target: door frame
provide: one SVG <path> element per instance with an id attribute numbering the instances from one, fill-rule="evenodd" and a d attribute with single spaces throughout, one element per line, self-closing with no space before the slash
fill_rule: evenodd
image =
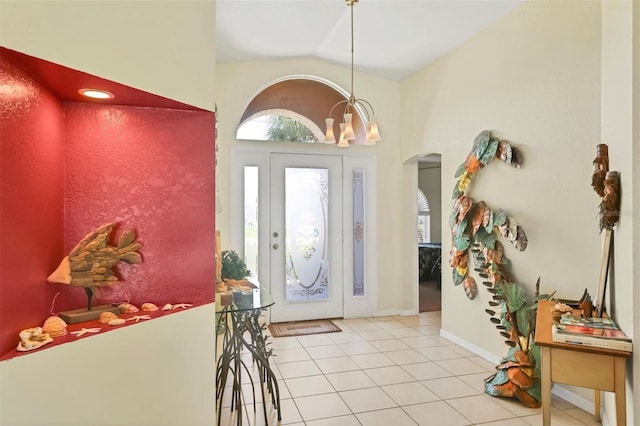
<path id="1" fill-rule="evenodd" d="M 230 217 L 239 219 L 231 220 L 229 241 L 231 246 L 223 248 L 235 250 L 242 258 L 244 254 L 244 229 L 243 224 L 244 200 L 243 177 L 244 166 L 259 166 L 259 205 L 270 206 L 269 193 L 269 181 L 270 177 L 269 162 L 270 153 L 320 155 L 341 155 L 343 159 L 343 216 L 343 267 L 342 271 L 343 311 L 343 318 L 370 317 L 376 313 L 378 303 L 377 264 L 377 229 L 376 158 L 375 153 L 362 151 L 358 147 L 342 149 L 331 146 L 311 147 L 313 146 L 292 147 L 270 142 L 252 142 L 239 141 L 231 148 L 230 193 Z M 353 186 L 351 177 L 354 169 L 365 169 L 365 296 L 353 296 L 353 240 L 345 236 L 353 236 Z M 258 281 L 267 283 L 269 279 L 270 231 L 269 226 L 269 209 L 259 208 L 258 221 Z"/>
<path id="2" fill-rule="evenodd" d="M 436 153 L 429 153 L 412 156 L 403 163 L 402 174 L 403 172 L 403 211 L 404 215 L 403 226 L 403 235 L 408 237 L 402 240 L 403 252 L 409 254 L 403 258 L 404 275 L 406 280 L 403 288 L 405 296 L 403 300 L 404 314 L 409 315 L 415 315 L 419 314 L 419 274 L 418 269 L 419 251 L 417 243 L 417 220 L 418 210 L 416 200 L 416 193 L 419 188 L 418 183 L 419 163 L 422 158 Z M 443 221 L 441 220 L 440 226 L 443 227 Z"/>
<path id="3" fill-rule="evenodd" d="M 317 155 L 281 153 L 270 153 L 271 198 L 269 207 L 271 214 L 270 265 L 271 271 L 270 293 L 275 300 L 280 300 L 270 310 L 271 322 L 284 322 L 296 320 L 307 320 L 343 318 L 344 307 L 343 252 L 343 184 L 343 155 Z M 327 276 L 327 290 L 323 297 L 306 300 L 286 301 L 288 289 L 286 284 L 290 277 L 287 271 L 289 263 L 287 245 L 295 245 L 293 236 L 287 233 L 287 218 L 295 216 L 292 212 L 300 211 L 287 206 L 286 200 L 289 193 L 286 171 L 289 167 L 298 170 L 321 169 L 327 172 L 327 189 L 326 220 L 322 228 L 325 232 L 323 247 L 329 247 L 325 257 L 316 253 L 315 258 L 322 257 L 328 263 Z M 322 269 L 322 258 L 313 271 L 317 272 Z M 320 287 L 314 283 L 310 283 L 315 288 Z M 275 243 L 281 247 L 273 249 Z M 316 200 L 321 196 L 316 193 Z M 304 193 L 308 193 L 308 185 Z"/>

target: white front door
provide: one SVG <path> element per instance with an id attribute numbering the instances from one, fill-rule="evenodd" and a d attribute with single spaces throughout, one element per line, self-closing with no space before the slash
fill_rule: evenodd
<path id="1" fill-rule="evenodd" d="M 271 153 L 270 158 L 270 291 L 276 303 L 270 308 L 272 322 L 278 322 L 327 318 L 341 318 L 343 313 L 342 214 L 342 156 Z"/>

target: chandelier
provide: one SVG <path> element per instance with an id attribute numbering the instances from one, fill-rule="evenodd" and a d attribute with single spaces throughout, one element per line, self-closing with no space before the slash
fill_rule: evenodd
<path id="1" fill-rule="evenodd" d="M 326 131 L 324 143 L 329 144 L 335 144 L 336 140 L 334 134 L 334 120 L 331 116 L 337 107 L 344 104 L 343 122 L 339 123 L 340 135 L 336 146 L 343 147 L 349 147 L 349 141 L 357 139 L 352 124 L 353 112 L 363 111 L 366 119 L 365 123 L 367 131 L 365 145 L 374 145 L 381 139 L 379 134 L 377 121 L 376 121 L 373 108 L 369 102 L 364 99 L 356 98 L 353 91 L 354 71 L 354 56 L 353 7 L 357 4 L 359 0 L 346 0 L 346 4 L 350 7 L 351 19 L 351 87 L 349 99 L 341 100 L 333 106 L 326 121 Z"/>

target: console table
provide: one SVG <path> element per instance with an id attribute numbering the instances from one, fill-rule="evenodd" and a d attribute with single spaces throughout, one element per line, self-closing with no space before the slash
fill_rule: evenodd
<path id="1" fill-rule="evenodd" d="M 270 366 L 269 361 L 272 352 L 266 348 L 266 340 L 263 332 L 266 327 L 258 321 L 263 310 L 274 304 L 274 300 L 268 292 L 261 287 L 250 291 L 234 292 L 230 302 L 228 295 L 216 294 L 216 316 L 219 324 L 225 324 L 221 354 L 216 365 L 216 387 L 217 423 L 220 425 L 222 402 L 228 379 L 232 377 L 232 394 L 231 411 L 237 410 L 237 426 L 242 425 L 243 415 L 243 397 L 241 385 L 243 381 L 243 375 L 247 375 L 252 386 L 254 413 L 256 409 L 255 387 L 254 383 L 255 377 L 251 377 L 248 368 L 240 353 L 245 349 L 250 353 L 253 363 L 258 367 L 259 385 L 262 396 L 263 411 L 266 425 L 269 422 L 266 409 L 267 399 L 265 395 L 265 389 L 271 396 L 272 403 L 277 412 L 278 422 L 281 418 L 279 387 L 273 371 Z"/>
<path id="2" fill-rule="evenodd" d="M 595 419 L 600 422 L 600 391 L 615 392 L 616 410 L 616 424 L 626 426 L 626 399 L 625 390 L 626 358 L 631 357 L 631 352 L 596 348 L 574 344 L 554 342 L 552 338 L 553 310 L 555 302 L 551 301 L 538 301 L 535 342 L 541 348 L 542 356 L 542 391 L 543 425 L 550 426 L 551 412 L 551 386 L 553 382 L 595 389 Z"/>

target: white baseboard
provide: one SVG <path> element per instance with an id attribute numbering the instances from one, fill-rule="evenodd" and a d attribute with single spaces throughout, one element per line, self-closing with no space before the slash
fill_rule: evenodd
<path id="1" fill-rule="evenodd" d="M 384 310 L 382 311 L 376 311 L 373 313 L 373 317 L 395 316 L 401 315 L 402 310 Z"/>
<path id="2" fill-rule="evenodd" d="M 442 329 L 440 331 L 440 336 L 441 336 L 472 352 L 477 355 L 492 363 L 497 364 L 501 361 L 502 357 L 496 356 L 463 339 Z"/>
<path id="3" fill-rule="evenodd" d="M 595 405 L 593 401 L 590 401 L 579 395 L 571 391 L 561 384 L 553 384 L 551 393 L 563 399 L 581 409 L 589 413 L 594 414 L 595 412 Z"/>
<path id="4" fill-rule="evenodd" d="M 373 313 L 373 317 L 396 316 L 413 316 L 418 315 L 418 314 L 417 310 L 413 309 L 411 310 L 389 310 L 377 311 Z"/>
<path id="5" fill-rule="evenodd" d="M 595 406 L 594 403 L 571 391 L 562 385 L 560 384 L 554 384 L 552 388 L 552 393 L 581 409 L 585 411 L 593 414 L 595 410 Z M 503 357 L 494 355 L 463 339 L 458 336 L 441 329 L 440 331 L 440 335 L 486 360 L 497 365 Z"/>

